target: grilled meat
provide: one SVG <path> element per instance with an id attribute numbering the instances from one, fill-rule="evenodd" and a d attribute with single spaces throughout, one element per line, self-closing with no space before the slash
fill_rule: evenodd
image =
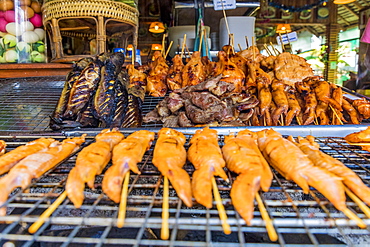
<path id="1" fill-rule="evenodd" d="M 282 114 L 286 114 L 289 108 L 289 105 L 288 100 L 285 93 L 285 84 L 280 80 L 273 80 L 271 86 L 272 90 L 271 95 L 272 93 L 272 98 L 277 106 L 276 110 L 272 113 L 272 120 L 274 125 L 277 125 L 279 120 L 282 115 Z"/>
<path id="2" fill-rule="evenodd" d="M 93 105 L 93 98 L 90 98 L 89 102 L 87 106 L 84 110 L 83 112 L 79 113 L 77 118 L 75 122 L 76 122 L 76 128 L 78 123 L 80 125 L 77 127 L 98 127 L 100 122 L 96 117 L 95 119 L 95 113 Z M 67 126 L 63 126 L 64 128 Z M 71 126 L 71 124 L 68 125 Z"/>
<path id="3" fill-rule="evenodd" d="M 342 111 L 342 108 L 340 104 L 335 100 L 331 97 L 331 91 L 330 84 L 326 81 L 325 81 L 321 80 L 323 81 L 319 81 L 314 85 L 314 89 L 317 99 L 330 105 L 338 110 Z"/>
<path id="4" fill-rule="evenodd" d="M 101 131 L 95 138 L 96 142 L 95 142 L 84 148 L 79 153 L 76 160 L 76 164 L 74 168 L 70 171 L 66 184 L 66 191 L 69 199 L 72 201 L 76 208 L 78 208 L 83 204 L 85 183 L 93 190 L 94 186 L 95 176 L 101 174 L 102 171 L 111 159 L 112 149 L 124 138 L 123 134 L 116 129 L 110 130 L 106 129 Z"/>
<path id="5" fill-rule="evenodd" d="M 289 110 L 287 113 L 285 120 L 285 125 L 289 126 L 291 123 L 294 117 L 298 117 L 301 111 L 301 108 L 298 101 L 296 97 L 296 92 L 294 88 L 289 86 L 289 87 L 286 88 L 286 91 L 285 91 L 288 102 Z"/>
<path id="6" fill-rule="evenodd" d="M 172 91 L 176 89 L 180 89 L 182 86 L 182 81 L 181 72 L 184 67 L 183 60 L 182 62 L 182 57 L 179 55 L 175 55 L 172 59 L 173 64 L 172 65 L 169 69 L 166 80 L 167 85 L 170 91 L 171 90 Z"/>
<path id="7" fill-rule="evenodd" d="M 194 197 L 197 202 L 208 208 L 212 208 L 212 180 L 213 176 L 219 176 L 227 181 L 227 176 L 223 169 L 225 166 L 225 162 L 223 158 L 221 150 L 218 144 L 218 138 L 217 131 L 207 127 L 197 131 L 191 139 L 187 155 L 188 160 L 193 164 L 196 170 L 192 176 L 192 189 Z"/>
<path id="8" fill-rule="evenodd" d="M 158 138 L 154 150 L 152 162 L 156 166 L 163 176 L 167 177 L 171 183 L 177 194 L 188 207 L 192 207 L 192 193 L 191 188 L 190 177 L 188 173 L 182 168 L 186 162 L 186 151 L 184 147 L 186 139 L 182 133 L 170 128 L 162 128 L 158 133 Z"/>
<path id="9" fill-rule="evenodd" d="M 124 117 L 126 113 L 128 101 L 128 96 L 127 91 L 121 80 L 117 79 L 114 90 L 115 90 L 114 105 L 114 112 L 112 118 L 111 128 L 120 127 L 122 124 Z"/>
<path id="10" fill-rule="evenodd" d="M 232 134 L 226 137 L 225 138 L 225 144 L 222 148 L 223 155 L 228 169 L 240 175 L 237 178 L 232 185 L 232 187 L 230 195 L 234 206 L 237 211 L 249 226 L 253 217 L 254 205 L 254 199 L 260 188 L 260 187 L 265 191 L 269 190 L 273 177 L 272 173 L 267 162 L 259 150 L 257 143 L 257 134 L 248 130 L 243 130 L 238 133 L 236 137 Z"/>
<path id="11" fill-rule="evenodd" d="M 0 141 L 0 156 L 2 156 L 6 151 L 6 146 L 7 146 L 5 141 L 1 140 Z"/>
<path id="12" fill-rule="evenodd" d="M 370 127 L 365 128 L 367 129 L 361 131 L 349 134 L 343 138 L 348 142 L 351 143 L 365 143 L 370 142 Z"/>
<path id="13" fill-rule="evenodd" d="M 146 90 L 149 95 L 155 97 L 164 97 L 167 91 L 166 79 L 168 72 L 169 67 L 168 66 L 165 61 L 164 57 L 160 55 L 156 55 L 156 57 L 154 61 L 151 66 L 153 66 L 152 67 L 147 78 L 147 85 Z M 157 51 L 154 53 L 158 54 Z"/>
<path id="14" fill-rule="evenodd" d="M 47 149 L 43 149 L 38 152 L 32 154 L 23 159 L 12 168 L 9 173 L 0 179 L 0 189 L 3 193 L 0 193 L 0 205 L 4 206 L 0 210 L 0 215 L 3 216 L 6 214 L 6 209 L 4 204 L 8 198 L 9 195 L 15 188 L 20 187 L 23 189 L 27 188 L 30 184 L 32 179 L 37 178 L 41 176 L 46 172 L 51 169 L 66 158 L 72 153 L 75 152 L 84 141 L 85 140 L 84 136 L 74 138 L 70 138 L 66 139 L 61 142 L 57 141 L 52 142 Z"/>
<path id="15" fill-rule="evenodd" d="M 370 118 L 370 102 L 364 98 L 360 98 L 362 99 L 357 99 L 352 102 L 351 102 L 355 109 L 362 115 L 364 119 L 366 119 Z"/>
<path id="16" fill-rule="evenodd" d="M 7 172 L 20 161 L 26 157 L 37 152 L 45 150 L 50 146 L 50 144 L 54 142 L 55 140 L 51 138 L 39 138 L 39 139 L 32 141 L 31 141 L 24 145 L 18 147 L 1 156 L 0 159 L 0 175 L 5 173 Z M 4 148 L 3 150 L 5 151 L 5 146 L 3 146 Z"/>
<path id="17" fill-rule="evenodd" d="M 288 180 L 292 180 L 303 189 L 304 194 L 309 192 L 309 186 L 312 186 L 325 196 L 338 210 L 342 210 L 346 209 L 344 187 L 342 181 L 343 180 L 332 173 L 320 167 L 314 165 L 310 159 L 294 144 L 288 140 L 284 138 L 277 132 L 271 129 L 258 132 L 258 146 L 264 156 L 269 163 L 273 167 Z"/>
<path id="18" fill-rule="evenodd" d="M 320 146 L 316 141 L 315 143 L 314 137 L 309 135 L 306 138 L 298 137 L 298 142 L 295 142 L 293 138 L 290 138 L 308 157 L 314 164 L 314 165 L 325 169 L 339 177 L 343 179 L 343 183 L 362 200 L 370 206 L 370 188 L 365 185 L 362 181 L 360 177 L 350 169 L 338 160 L 320 151 Z"/>
<path id="19" fill-rule="evenodd" d="M 129 88 L 133 86 L 139 86 L 143 88 L 144 92 L 146 91 L 146 87 L 147 83 L 146 78 L 147 80 L 147 75 L 143 72 L 139 70 L 135 69 L 134 65 L 132 64 L 128 64 L 126 67 L 129 77 L 129 84 L 127 88 Z"/>
<path id="20" fill-rule="evenodd" d="M 119 204 L 121 192 L 122 187 L 122 183 L 126 173 L 131 169 L 134 173 L 141 174 L 137 166 L 137 163 L 141 162 L 142 158 L 145 153 L 150 147 L 154 138 L 155 133 L 145 130 L 140 130 L 133 133 L 116 145 L 113 150 L 112 161 L 112 165 L 106 172 L 103 179 L 102 186 L 103 191 L 107 194 L 109 198 L 115 202 Z"/>
<path id="21" fill-rule="evenodd" d="M 199 51 L 194 51 L 192 54 L 190 61 L 188 61 L 184 67 L 183 67 L 181 76 L 182 78 L 182 88 L 189 86 L 196 85 L 204 81 L 206 77 L 205 71 L 201 59 L 201 55 Z"/>

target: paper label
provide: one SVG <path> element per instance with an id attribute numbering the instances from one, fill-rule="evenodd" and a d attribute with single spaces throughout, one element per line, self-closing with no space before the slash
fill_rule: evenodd
<path id="1" fill-rule="evenodd" d="M 222 9 L 226 10 L 231 9 L 235 9 L 236 7 L 236 0 L 213 0 L 214 5 L 214 9 L 217 10 L 222 10 Z"/>
<path id="2" fill-rule="evenodd" d="M 280 45 L 282 44 L 280 43 L 287 44 L 298 40 L 297 33 L 295 32 L 290 32 L 292 33 L 278 35 L 276 38 L 277 39 L 277 43 Z M 280 41 L 282 40 L 283 42 Z"/>

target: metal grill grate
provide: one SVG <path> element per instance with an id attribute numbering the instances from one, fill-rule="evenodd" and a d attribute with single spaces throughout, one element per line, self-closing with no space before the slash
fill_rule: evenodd
<path id="1" fill-rule="evenodd" d="M 0 227 L 0 235 L 1 243 L 12 242 L 17 246 L 168 246 L 246 246 L 315 246 L 357 246 L 369 240 L 369 230 L 359 229 L 354 222 L 349 220 L 316 191 L 306 196 L 294 183 L 284 180 L 277 172 L 269 193 L 260 193 L 279 236 L 279 243 L 270 243 L 262 218 L 256 206 L 252 226 L 248 227 L 234 210 L 229 197 L 230 185 L 217 178 L 217 182 L 232 231 L 231 235 L 224 235 L 215 205 L 209 210 L 199 205 L 188 208 L 178 199 L 174 190 L 170 186 L 170 239 L 166 241 L 160 239 L 162 194 L 162 177 L 151 162 L 153 149 L 149 149 L 140 165 L 141 175 L 131 174 L 125 226 L 121 229 L 116 227 L 118 205 L 109 200 L 102 192 L 101 187 L 102 175 L 97 177 L 95 190 L 85 189 L 85 199 L 81 209 L 75 209 L 68 199 L 63 202 L 44 225 L 33 236 L 27 232 L 28 227 L 37 220 L 39 216 L 58 196 L 64 189 L 64 184 L 70 169 L 74 166 L 75 155 L 32 184 L 26 191 L 16 190 L 9 199 L 8 214 L 0 219 L 3 223 Z M 345 163 L 369 184 L 370 180 L 370 154 L 347 144 L 340 138 L 317 138 L 323 151 Z M 0 136 L 12 148 L 36 138 L 36 136 Z M 349 198 L 346 205 L 370 226 L 370 221 Z M 186 164 L 185 168 L 191 175 L 194 169 L 191 164 Z M 92 140 L 94 133 L 90 132 L 88 140 Z M 54 138 L 64 138 L 59 133 Z M 234 179 L 234 174 L 229 173 L 230 178 Z"/>

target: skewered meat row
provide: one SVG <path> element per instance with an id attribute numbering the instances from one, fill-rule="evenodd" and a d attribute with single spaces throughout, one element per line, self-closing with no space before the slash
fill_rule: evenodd
<path id="1" fill-rule="evenodd" d="M 39 138 L 39 139 L 32 141 L 29 142 L 24 145 L 20 146 L 9 152 L 5 154 L 0 157 L 0 175 L 5 173 L 7 172 L 20 161 L 29 155 L 38 152 L 42 150 L 46 150 L 55 140 L 51 138 Z M 3 150 L 5 153 L 5 142 L 2 141 Z"/>
<path id="2" fill-rule="evenodd" d="M 338 160 L 320 151 L 320 145 L 315 141 L 313 136 L 308 135 L 306 138 L 298 137 L 298 142 L 295 142 L 291 136 L 290 138 L 308 157 L 314 164 L 314 165 L 325 169 L 329 171 L 339 177 L 343 179 L 343 183 L 362 200 L 370 206 L 370 188 L 366 186 L 358 176 L 350 169 Z"/>
<path id="3" fill-rule="evenodd" d="M 186 151 L 184 147 L 186 140 L 185 136 L 182 133 L 170 128 L 162 128 L 158 133 L 158 138 L 154 150 L 152 162 L 156 166 L 163 176 L 167 177 L 171 183 L 177 194 L 181 199 L 188 207 L 192 207 L 192 194 L 190 178 L 187 172 L 182 168 L 186 162 Z"/>
<path id="4" fill-rule="evenodd" d="M 101 131 L 95 138 L 96 141 L 88 146 L 82 149 L 80 153 L 78 154 L 75 167 L 70 171 L 66 184 L 66 188 L 67 194 L 69 198 L 77 209 L 83 204 L 85 183 L 91 188 L 93 189 L 94 187 L 95 176 L 100 174 L 109 162 L 111 160 L 112 152 L 113 147 L 119 143 L 124 137 L 123 134 L 116 129 L 111 130 L 107 129 Z"/>
<path id="5" fill-rule="evenodd" d="M 367 129 L 361 131 L 349 134 L 343 138 L 345 139 L 347 143 L 370 143 L 370 127 L 365 128 Z M 361 148 L 366 151 L 370 151 L 370 146 L 364 145 L 362 145 Z"/>
<path id="6" fill-rule="evenodd" d="M 106 172 L 103 179 L 102 186 L 103 191 L 107 194 L 109 198 L 115 202 L 119 204 L 121 192 L 122 187 L 122 183 L 126 173 L 130 170 L 137 174 L 141 174 L 136 164 L 142 160 L 144 154 L 150 147 L 154 138 L 155 133 L 145 130 L 140 130 L 133 133 L 119 143 L 113 148 L 112 161 L 112 165 Z"/>
<path id="7" fill-rule="evenodd" d="M 194 172 L 192 176 L 192 189 L 195 200 L 202 205 L 208 208 L 212 208 L 212 178 L 215 176 L 219 176 L 226 181 L 228 181 L 227 176 L 224 170 L 225 164 L 220 147 L 219 148 L 217 131 L 207 127 L 201 130 L 197 130 L 191 139 L 187 155 L 188 160 L 192 163 L 196 170 Z"/>
<path id="8" fill-rule="evenodd" d="M 253 218 L 254 204 L 254 199 L 261 186 L 264 192 L 269 190 L 273 176 L 268 164 L 258 148 L 257 141 L 257 134 L 248 130 L 245 130 L 238 132 L 237 137 L 233 134 L 225 137 L 225 144 L 222 148 L 223 155 L 228 169 L 238 174 L 237 179 L 233 182 L 230 194 L 233 204 L 236 210 L 246 222 L 249 226 L 251 223 L 251 219 Z"/>
<path id="9" fill-rule="evenodd" d="M 29 155 L 17 163 L 5 176 L 0 179 L 0 206 L 3 205 L 0 209 L 0 215 L 3 216 L 6 214 L 6 209 L 3 204 L 7 201 L 9 195 L 15 188 L 20 187 L 23 189 L 30 185 L 32 179 L 38 178 L 46 172 L 51 169 L 66 158 L 72 153 L 76 151 L 85 140 L 85 135 L 80 136 L 82 137 L 68 138 L 61 142 L 57 141 L 53 141 L 48 147 L 37 152 Z"/>
<path id="10" fill-rule="evenodd" d="M 325 196 L 338 210 L 343 210 L 346 208 L 344 187 L 342 183 L 342 179 L 325 169 L 314 165 L 310 159 L 294 144 L 288 140 L 284 138 L 277 132 L 271 129 L 258 132 L 258 144 L 259 148 L 268 162 L 273 167 L 288 180 L 293 180 L 295 183 L 302 188 L 304 193 L 308 193 L 309 189 L 309 186 L 312 186 Z"/>
<path id="11" fill-rule="evenodd" d="M 73 69 L 66 79 L 62 93 L 53 113 L 50 117 L 50 128 L 54 130 L 59 130 L 64 128 L 87 127 L 100 127 L 104 128 L 117 127 L 134 127 L 141 126 L 141 105 L 143 98 L 141 100 L 128 98 L 136 98 L 145 93 L 145 85 L 146 81 L 140 82 L 138 77 L 133 75 L 135 71 L 130 70 L 131 77 L 128 76 L 125 71 L 121 72 L 125 56 L 121 53 L 108 54 L 104 53 L 94 58 L 86 58 L 79 61 L 73 66 Z M 132 112 L 138 112 L 134 115 Z M 139 119 L 136 115 L 140 115 Z M 130 77 L 132 81 L 130 84 Z"/>

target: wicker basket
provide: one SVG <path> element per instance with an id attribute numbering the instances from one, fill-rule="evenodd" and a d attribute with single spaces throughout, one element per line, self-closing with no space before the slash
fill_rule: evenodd
<path id="1" fill-rule="evenodd" d="M 125 3 L 107 0 L 54 0 L 44 3 L 42 8 L 44 17 L 44 23 L 53 19 L 58 19 L 64 17 L 92 16 L 101 16 L 116 19 L 138 27 L 138 21 L 139 13 L 137 9 L 130 6 Z"/>

